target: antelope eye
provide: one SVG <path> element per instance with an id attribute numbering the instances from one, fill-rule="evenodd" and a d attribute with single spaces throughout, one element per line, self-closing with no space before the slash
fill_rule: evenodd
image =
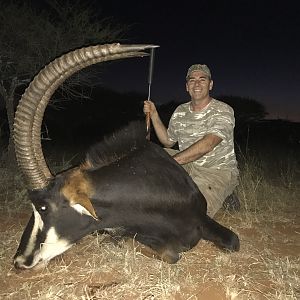
<path id="1" fill-rule="evenodd" d="M 39 207 L 39 211 L 42 212 L 48 211 L 47 210 L 47 206 L 45 205 L 43 205 Z"/>

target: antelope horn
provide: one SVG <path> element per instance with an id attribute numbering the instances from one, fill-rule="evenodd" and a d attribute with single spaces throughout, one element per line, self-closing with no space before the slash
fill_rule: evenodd
<path id="1" fill-rule="evenodd" d="M 50 171 L 47 165 L 42 151 L 41 140 L 41 126 L 45 110 L 51 97 L 60 84 L 61 84 L 69 77 L 76 72 L 86 67 L 100 62 L 120 59 L 134 57 L 141 57 L 150 55 L 141 51 L 157 47 L 153 45 L 131 45 L 107 44 L 87 47 L 75 50 L 63 55 L 47 65 L 36 75 L 22 96 L 16 111 L 14 123 L 14 139 L 17 162 L 31 189 L 42 189 L 46 187 L 53 176 Z"/>

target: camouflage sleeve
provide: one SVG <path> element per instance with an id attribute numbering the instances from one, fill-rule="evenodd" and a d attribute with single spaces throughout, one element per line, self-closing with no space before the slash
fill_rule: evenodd
<path id="1" fill-rule="evenodd" d="M 211 118 L 210 127 L 207 132 L 207 134 L 213 134 L 218 136 L 224 140 L 228 140 L 227 141 L 231 139 L 233 130 L 235 125 L 234 113 L 232 108 L 230 108 L 225 111 L 219 112 L 215 114 L 214 118 Z"/>
<path id="2" fill-rule="evenodd" d="M 178 119 L 177 121 L 178 113 L 177 115 L 178 110 L 178 106 L 173 113 L 170 119 L 169 124 L 167 131 L 168 137 L 170 141 L 174 142 L 174 143 L 178 141 L 178 138 L 176 134 L 176 130 L 178 130 L 178 128 L 176 128 L 176 122 L 178 125 Z"/>
<path id="3" fill-rule="evenodd" d="M 173 142 L 177 142 L 177 138 L 176 136 L 174 122 L 175 124 L 174 119 L 175 119 L 174 112 L 171 118 L 170 117 L 169 125 L 167 131 L 168 136 L 169 140 Z"/>

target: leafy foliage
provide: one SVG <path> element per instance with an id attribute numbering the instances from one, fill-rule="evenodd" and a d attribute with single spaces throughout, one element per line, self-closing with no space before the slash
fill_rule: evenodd
<path id="1" fill-rule="evenodd" d="M 101 19 L 96 16 L 89 5 L 82 5 L 79 1 L 75 2 L 66 1 L 63 5 L 55 1 L 48 1 L 47 7 L 43 9 L 34 8 L 28 1 L 21 2 L 15 1 L 10 1 L 3 5 L 0 14 L 0 38 L 1 42 L 0 47 L 1 56 L 0 65 L 1 70 L 0 77 L 1 81 L 9 81 L 14 77 L 27 82 L 40 68 L 58 56 L 72 49 L 95 43 L 101 43 L 115 41 L 122 36 L 123 28 L 119 25 L 113 25 L 110 19 L 106 18 Z"/>
<path id="2" fill-rule="evenodd" d="M 88 45 L 115 42 L 121 39 L 127 27 L 117 24 L 113 24 L 112 19 L 106 18 L 102 18 L 96 14 L 92 6 L 92 2 L 85 2 L 88 4 L 82 4 L 82 1 L 62 1 L 50 0 L 45 3 L 13 0 L 11 1 L 1 1 L 0 20 L 0 109 L 5 108 L 10 132 L 12 131 L 15 107 L 20 95 L 37 72 L 45 65 L 57 57 L 71 50 Z M 74 85 L 83 84 L 91 84 L 89 76 L 81 76 L 82 77 L 74 76 L 60 87 L 68 94 L 72 93 Z M 6 161 L 10 162 L 14 160 L 13 147 L 12 139 L 10 134 Z M 81 94 L 74 95 L 73 92 L 72 96 L 80 96 Z M 85 82 L 81 79 L 86 78 Z"/>

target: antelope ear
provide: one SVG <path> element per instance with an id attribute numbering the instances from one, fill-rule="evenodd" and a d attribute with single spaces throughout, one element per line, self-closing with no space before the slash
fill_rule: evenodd
<path id="1" fill-rule="evenodd" d="M 75 169 L 70 172 L 67 176 L 65 184 L 62 188 L 61 192 L 64 197 L 69 201 L 71 207 L 81 214 L 85 214 L 92 217 L 98 221 L 99 219 L 91 202 L 89 197 L 91 196 L 92 192 L 92 188 L 88 180 L 84 176 L 84 175 L 80 169 Z"/>
<path id="2" fill-rule="evenodd" d="M 96 220 L 98 221 L 99 219 L 89 198 L 85 195 L 79 195 L 82 196 L 75 200 L 74 202 L 74 198 L 71 204 L 71 207 L 81 214 L 84 214 L 92 217 Z"/>

